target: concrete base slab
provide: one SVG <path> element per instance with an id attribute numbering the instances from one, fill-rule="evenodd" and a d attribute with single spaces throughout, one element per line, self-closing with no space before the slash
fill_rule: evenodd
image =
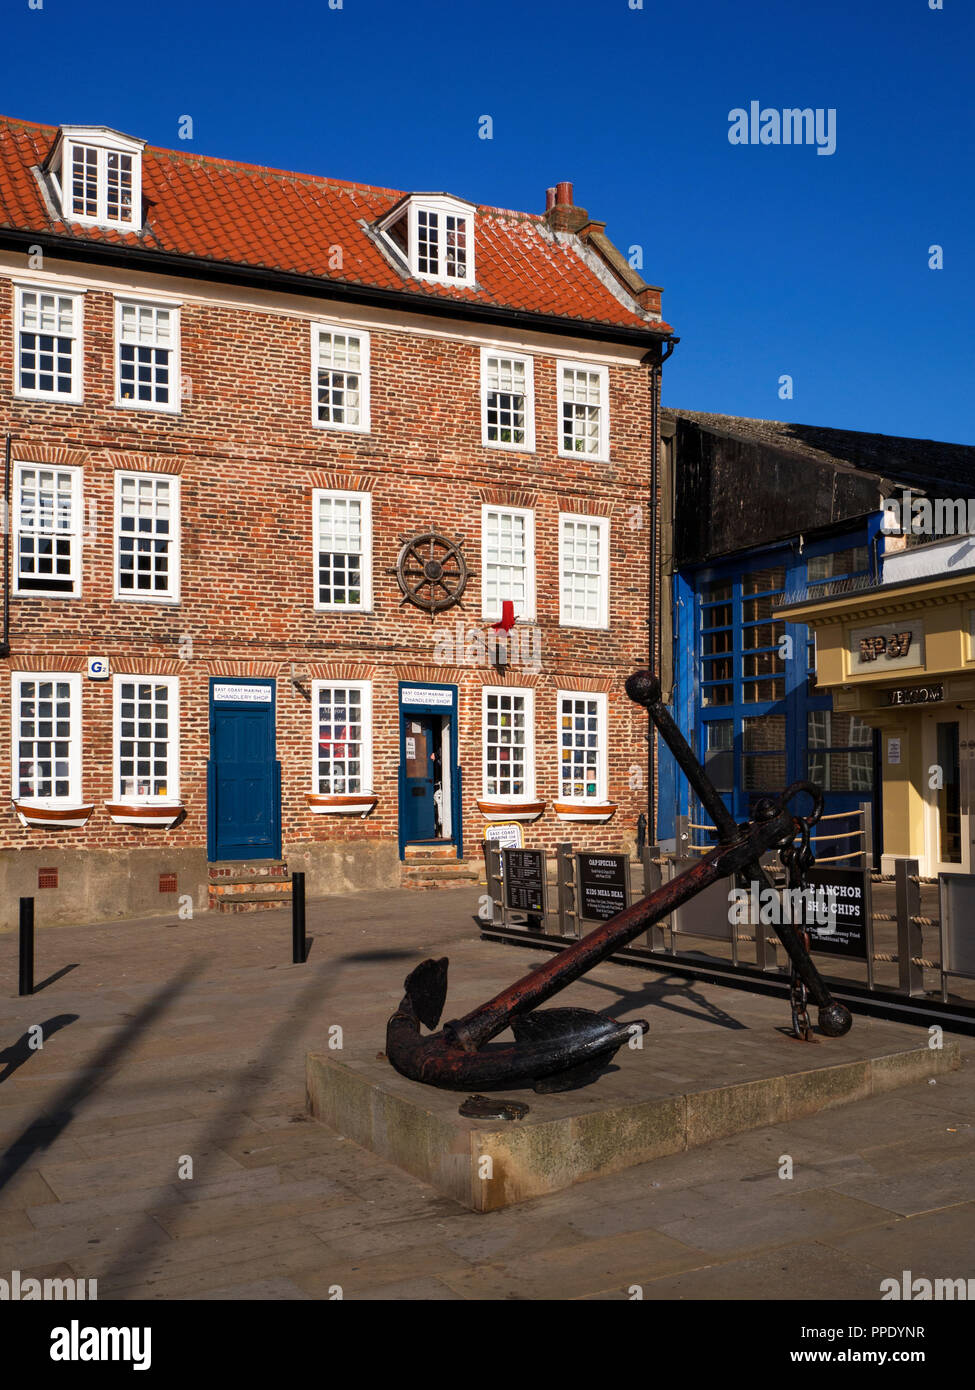
<path id="1" fill-rule="evenodd" d="M 529 1090 L 506 1091 L 503 1098 L 523 1101 L 531 1108 L 524 1119 L 511 1122 L 466 1119 L 457 1112 L 465 1093 L 436 1090 L 401 1077 L 373 1047 L 307 1055 L 306 1074 L 309 1111 L 345 1137 L 387 1159 L 473 1211 L 491 1211 L 754 1128 L 796 1119 L 954 1070 L 961 1064 L 959 1043 L 946 1039 L 940 1049 L 918 1044 L 925 1035 L 899 1025 L 859 1017 L 847 1038 L 803 1045 L 768 1025 L 644 1039 L 642 1048 L 620 1050 L 613 1068 L 581 1090 L 541 1096 Z"/>

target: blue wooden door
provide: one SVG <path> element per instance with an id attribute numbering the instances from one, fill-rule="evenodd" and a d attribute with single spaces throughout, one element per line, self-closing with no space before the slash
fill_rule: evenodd
<path id="1" fill-rule="evenodd" d="M 408 841 L 431 840 L 436 837 L 436 822 L 434 794 L 438 780 L 438 756 L 434 742 L 434 718 L 428 715 L 419 714 L 405 716 L 404 738 L 405 742 L 405 836 Z"/>
<path id="2" fill-rule="evenodd" d="M 211 753 L 209 775 L 209 852 L 211 860 L 223 860 L 280 857 L 279 769 L 275 757 L 275 738 L 273 693 L 270 701 L 256 702 L 218 698 L 227 685 L 214 685 L 211 709 Z M 234 689 L 247 688 L 251 682 L 234 682 Z M 266 681 L 261 689 L 270 689 Z"/>

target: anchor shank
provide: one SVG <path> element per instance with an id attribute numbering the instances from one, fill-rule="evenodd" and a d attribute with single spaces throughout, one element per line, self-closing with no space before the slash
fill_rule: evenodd
<path id="1" fill-rule="evenodd" d="M 469 1052 L 477 1049 L 509 1025 L 513 1017 L 535 1008 L 711 884 L 738 871 L 791 832 L 794 821 L 784 810 L 768 821 L 756 823 L 741 831 L 736 825 L 736 844 L 719 846 L 684 873 L 599 926 L 464 1017 L 444 1025 L 444 1033 Z"/>
<path id="2" fill-rule="evenodd" d="M 721 842 L 730 844 L 739 838 L 738 826 L 685 739 L 662 699 L 659 681 L 649 671 L 635 673 L 626 682 L 626 691 L 630 699 L 646 708 L 652 720 L 718 831 Z"/>
<path id="3" fill-rule="evenodd" d="M 650 671 L 640 671 L 629 677 L 624 685 L 629 698 L 645 708 L 706 811 L 711 817 L 723 840 L 737 838 L 740 832 L 733 818 L 682 734 L 662 700 L 659 680 Z M 783 921 L 776 925 L 775 930 L 790 959 L 814 1000 L 821 1009 L 833 1011 L 846 1008 L 837 1005 L 793 925 Z M 774 886 L 774 881 L 760 864 L 758 855 L 742 866 L 748 880 Z"/>

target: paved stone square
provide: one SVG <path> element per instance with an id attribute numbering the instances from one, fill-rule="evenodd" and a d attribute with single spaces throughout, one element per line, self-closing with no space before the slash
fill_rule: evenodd
<path id="1" fill-rule="evenodd" d="M 975 1277 L 975 1041 L 961 1037 L 963 1067 L 957 1072 L 786 1124 L 756 1129 L 493 1213 L 473 1213 L 308 1118 L 305 1099 L 305 1054 L 327 1049 L 330 1029 L 383 1046 L 382 1020 L 399 1002 L 404 974 L 425 955 L 461 953 L 465 974 L 452 979 L 452 991 L 478 993 L 479 979 L 514 979 L 538 959 L 533 951 L 478 941 L 475 888 L 365 893 L 308 903 L 310 956 L 303 967 L 290 964 L 290 916 L 281 911 L 37 930 L 37 994 L 17 999 L 16 934 L 0 934 L 0 1274 L 97 1278 L 99 1297 L 329 1299 L 340 1288 L 345 1299 L 627 1299 L 638 1284 L 645 1299 L 878 1299 L 880 1281 L 908 1269 L 929 1279 Z M 734 1051 L 738 1032 L 774 1033 L 788 1021 L 784 1002 L 639 969 L 604 964 L 586 988 L 686 1039 L 688 1069 Z M 923 1030 L 884 1023 L 906 1048 L 918 1046 Z M 44 1049 L 28 1047 L 29 1028 L 43 1026 Z"/>

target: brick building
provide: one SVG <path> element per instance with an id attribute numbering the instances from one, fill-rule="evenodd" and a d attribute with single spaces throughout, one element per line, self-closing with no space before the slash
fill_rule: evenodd
<path id="1" fill-rule="evenodd" d="M 544 215 L 479 207 L 444 193 L 402 193 L 163 150 L 101 127 L 50 127 L 0 121 L 0 393 L 9 459 L 0 761 L 11 787 L 0 815 L 0 883 L 8 926 L 18 894 L 37 893 L 43 921 L 104 918 L 208 904 L 214 880 L 265 878 L 242 898 L 273 896 L 279 861 L 306 872 L 310 894 L 423 879 L 430 856 L 473 864 L 491 821 L 521 820 L 532 845 L 629 846 L 648 801 L 646 723 L 621 692 L 626 672 L 647 662 L 660 371 L 671 337 L 656 288 L 644 284 L 562 183 L 549 191 Z"/>

